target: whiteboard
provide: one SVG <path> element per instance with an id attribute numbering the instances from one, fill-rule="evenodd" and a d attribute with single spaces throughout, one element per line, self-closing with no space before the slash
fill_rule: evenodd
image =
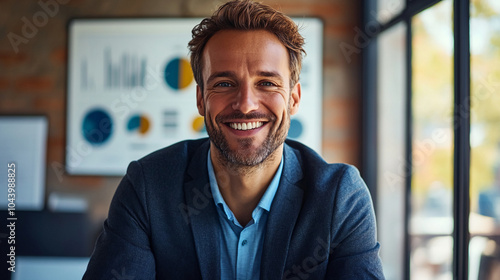
<path id="1" fill-rule="evenodd" d="M 189 54 L 187 45 L 191 38 L 191 30 L 203 18 L 138 18 L 120 19 L 73 19 L 69 25 L 68 77 L 67 90 L 67 139 L 65 167 L 69 174 L 106 175 L 124 175 L 129 162 L 140 158 L 153 151 L 186 139 L 195 139 L 207 136 L 202 117 L 198 113 L 196 105 L 196 86 L 189 63 Z M 301 33 L 306 39 L 305 49 L 307 54 L 303 62 L 303 68 L 300 79 L 302 84 L 302 99 L 299 112 L 292 117 L 289 138 L 301 141 L 321 154 L 322 96 L 322 51 L 323 23 L 317 18 L 300 18 L 295 20 L 302 26 Z"/>

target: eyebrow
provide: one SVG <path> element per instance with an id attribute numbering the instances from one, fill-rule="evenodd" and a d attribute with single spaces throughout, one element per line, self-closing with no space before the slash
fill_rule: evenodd
<path id="1" fill-rule="evenodd" d="M 235 79 L 236 78 L 236 74 L 232 71 L 222 71 L 220 72 L 216 72 L 210 75 L 207 80 L 207 84 L 210 84 L 213 80 L 217 78 L 226 77 Z"/>
<path id="2" fill-rule="evenodd" d="M 262 71 L 258 72 L 259 77 L 260 76 L 267 77 L 272 77 L 277 78 L 281 80 L 283 80 L 282 76 L 277 72 L 273 71 Z"/>

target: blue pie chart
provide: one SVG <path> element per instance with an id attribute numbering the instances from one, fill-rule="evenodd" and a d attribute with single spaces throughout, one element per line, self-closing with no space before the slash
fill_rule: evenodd
<path id="1" fill-rule="evenodd" d="M 113 130 L 113 123 L 111 118 L 109 114 L 105 110 L 101 109 L 93 109 L 86 114 L 83 120 L 82 125 L 82 132 L 84 139 L 92 145 L 100 145 L 108 141 L 112 134 Z"/>
<path id="2" fill-rule="evenodd" d="M 297 119 L 292 119 L 290 123 L 290 129 L 289 127 L 288 137 L 293 138 L 299 138 L 303 133 L 303 126 L 302 122 Z"/>

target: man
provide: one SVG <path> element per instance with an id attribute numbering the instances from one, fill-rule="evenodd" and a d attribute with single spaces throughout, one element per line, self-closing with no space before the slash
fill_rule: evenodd
<path id="1" fill-rule="evenodd" d="M 355 167 L 341 164 L 327 164 L 313 151 L 301 144 L 286 139 L 290 123 L 290 116 L 298 112 L 301 96 L 299 78 L 304 41 L 292 20 L 268 6 L 248 1 L 232 1 L 221 6 L 211 18 L 205 19 L 193 29 L 193 38 L 190 43 L 191 62 L 197 85 L 197 108 L 204 117 L 209 139 L 185 141 L 166 148 L 131 163 L 113 198 L 108 217 L 85 275 L 84 279 L 113 279 L 122 274 L 137 279 L 383 279 L 376 238 L 375 218 L 369 194 Z"/>

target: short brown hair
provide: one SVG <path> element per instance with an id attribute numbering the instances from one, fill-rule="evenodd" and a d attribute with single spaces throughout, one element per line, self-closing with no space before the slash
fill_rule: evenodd
<path id="1" fill-rule="evenodd" d="M 249 0 L 233 0 L 222 5 L 218 9 L 211 17 L 203 19 L 200 24 L 196 25 L 192 31 L 192 40 L 189 42 L 188 47 L 191 53 L 191 66 L 197 83 L 203 91 L 203 85 L 202 70 L 203 66 L 202 55 L 204 48 L 209 39 L 218 31 L 230 29 L 235 30 L 266 30 L 276 35 L 277 37 L 286 48 L 289 54 L 289 64 L 291 76 L 290 81 L 291 88 L 298 82 L 301 68 L 302 56 L 306 52 L 303 48 L 304 43 L 304 39 L 299 33 L 297 24 L 287 16 L 267 5 Z"/>

